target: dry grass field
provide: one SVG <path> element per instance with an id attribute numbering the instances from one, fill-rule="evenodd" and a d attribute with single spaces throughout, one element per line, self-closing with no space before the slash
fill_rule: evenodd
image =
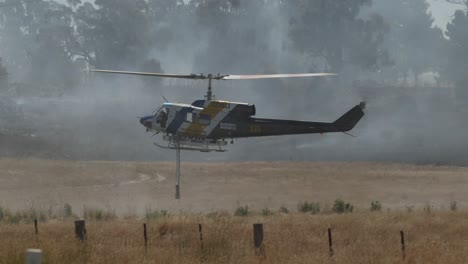
<path id="1" fill-rule="evenodd" d="M 0 206 L 3 215 L 0 224 L 0 263 L 24 263 L 24 253 L 26 248 L 42 248 L 46 263 L 334 263 L 402 263 L 399 230 L 405 230 L 407 244 L 406 263 L 468 263 L 468 225 L 468 168 L 443 166 L 361 163 L 292 163 L 288 162 L 200 163 L 182 163 L 182 201 L 174 201 L 174 164 L 167 162 L 128 162 L 66 161 L 27 159 L 0 159 Z M 109 216 L 107 221 L 87 220 L 88 240 L 84 243 L 75 240 L 73 218 L 88 216 L 94 208 Z M 252 223 L 264 222 L 266 259 L 254 255 Z M 354 205 L 354 212 L 346 214 L 336 214 L 330 210 L 338 197 Z M 320 203 L 322 212 L 318 214 L 298 213 L 298 204 L 303 201 Z M 42 212 L 45 216 L 39 224 L 39 235 L 35 237 L 33 225 L 30 220 L 31 212 Z M 327 226 L 333 229 L 335 255 L 331 259 L 328 254 Z M 245 217 L 232 215 L 236 208 L 247 205 L 253 213 Z M 142 223 L 148 222 L 148 253 L 144 251 Z M 169 216 L 144 217 L 147 211 L 168 210 Z M 371 201 L 378 201 L 384 206 L 380 212 L 369 212 Z M 203 224 L 204 246 L 201 250 L 198 238 L 198 223 Z M 277 213 L 281 206 L 288 207 L 290 214 Z M 265 216 L 260 212 L 268 207 L 274 215 Z M 450 211 L 450 202 L 457 202 L 457 211 Z M 64 214 L 64 207 L 69 206 L 74 214 Z M 18 215 L 22 221 L 10 221 Z"/>
<path id="2" fill-rule="evenodd" d="M 182 200 L 178 203 L 174 198 L 175 165 L 171 162 L 129 162 L 63 161 L 28 159 L 0 159 L 0 205 L 14 210 L 29 208 L 48 209 L 62 208 L 65 203 L 72 205 L 74 212 L 80 214 L 84 206 L 107 208 L 114 208 L 119 215 L 143 214 L 147 208 L 194 213 L 224 210 L 232 212 L 239 206 L 246 205 L 253 209 L 260 210 L 267 207 L 275 210 L 284 205 L 291 209 L 295 209 L 299 201 L 311 201 L 320 202 L 323 207 L 332 203 L 337 197 L 353 203 L 358 208 L 368 208 L 372 200 L 378 200 L 387 208 L 404 210 L 408 206 L 422 207 L 428 202 L 436 208 L 447 207 L 451 201 L 457 201 L 461 210 L 468 205 L 468 168 L 439 166 L 366 163 L 302 163 L 280 162 L 276 163 L 262 162 L 227 163 L 183 163 L 181 186 Z"/>
<path id="3" fill-rule="evenodd" d="M 375 213 L 329 214 L 302 214 L 276 215 L 265 217 L 256 216 L 238 217 L 218 215 L 202 216 L 174 216 L 148 222 L 148 249 L 145 255 L 142 221 L 108 221 L 87 223 L 88 239 L 83 243 L 75 239 L 73 221 L 39 223 L 39 235 L 35 237 L 33 224 L 10 225 L 0 224 L 0 263 L 25 263 L 25 248 L 39 248 L 43 250 L 45 263 L 464 263 L 468 262 L 468 253 L 466 249 L 468 233 L 467 213 L 459 212 L 422 212 L 404 213 L 373 212 Z M 252 224 L 259 222 L 264 223 L 264 242 L 266 259 L 256 255 L 254 250 Z M 327 227 L 333 228 L 334 255 L 331 259 L 328 252 Z M 404 229 L 406 236 L 406 258 L 403 262 L 400 243 L 399 229 Z M 198 237 L 198 222 L 203 224 L 203 250 Z"/>

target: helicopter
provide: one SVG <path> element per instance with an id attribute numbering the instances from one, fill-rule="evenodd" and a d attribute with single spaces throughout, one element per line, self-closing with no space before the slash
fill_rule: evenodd
<path id="1" fill-rule="evenodd" d="M 176 149 L 176 199 L 180 199 L 180 150 L 207 152 L 225 152 L 229 141 L 234 144 L 234 139 L 254 137 L 305 134 L 321 134 L 338 132 L 353 136 L 347 132 L 352 130 L 364 115 L 365 102 L 360 103 L 333 122 L 328 123 L 294 120 L 270 119 L 253 117 L 257 114 L 255 105 L 246 103 L 219 100 L 215 100 L 212 89 L 212 82 L 220 80 L 244 80 L 286 78 L 313 77 L 335 76 L 335 73 L 309 73 L 287 74 L 238 75 L 188 74 L 184 75 L 159 73 L 123 71 L 92 69 L 91 72 L 117 74 L 198 80 L 208 80 L 208 88 L 204 99 L 196 100 L 190 104 L 165 102 L 151 114 L 140 118 L 140 123 L 145 127 L 147 132 L 152 132 L 156 135 L 162 133 L 162 139 L 166 144 L 154 142 L 155 146 L 165 149 Z"/>

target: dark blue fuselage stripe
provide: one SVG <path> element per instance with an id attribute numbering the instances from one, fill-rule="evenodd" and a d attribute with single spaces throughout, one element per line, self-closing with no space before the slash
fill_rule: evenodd
<path id="1" fill-rule="evenodd" d="M 188 113 L 193 112 L 194 109 L 192 108 L 182 108 L 181 111 L 177 112 L 175 117 L 171 123 L 168 126 L 166 130 L 166 132 L 173 134 L 175 134 L 182 125 L 186 119 L 187 112 Z"/>

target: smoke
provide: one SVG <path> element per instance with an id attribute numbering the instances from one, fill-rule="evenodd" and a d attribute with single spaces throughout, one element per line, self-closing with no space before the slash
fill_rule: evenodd
<path id="1" fill-rule="evenodd" d="M 241 81 L 221 81 L 213 83 L 216 99 L 255 103 L 258 117 L 332 122 L 359 102 L 367 101 L 366 115 L 351 133 L 357 137 L 340 134 L 291 136 L 239 139 L 227 153 L 209 153 L 183 152 L 183 159 L 201 161 L 264 160 L 315 160 L 417 162 L 465 164 L 463 157 L 467 150 L 463 112 L 454 103 L 456 99 L 452 87 L 441 87 L 433 83 L 415 88 L 409 81 L 403 86 L 401 77 L 390 81 L 381 70 L 363 70 L 356 65 L 348 64 L 342 77 L 314 79 Z M 13 134 L 20 130 L 25 143 L 7 153 L 18 155 L 35 156 L 51 158 L 122 160 L 174 160 L 175 153 L 157 148 L 151 143 L 160 136 L 151 136 L 138 122 L 138 117 L 149 114 L 164 102 L 162 95 L 171 101 L 189 103 L 203 97 L 208 83 L 201 81 L 163 80 L 158 86 L 147 87 L 141 77 L 92 74 L 72 69 L 62 77 L 69 80 L 71 74 L 81 80 L 73 89 L 65 89 L 58 97 L 56 92 L 48 90 L 42 94 L 32 90 L 39 88 L 12 63 L 7 63 L 19 91 L 23 83 L 28 83 L 26 92 L 5 95 L 21 106 L 22 118 L 10 128 Z M 203 8 L 194 8 L 192 12 L 174 7 L 166 18 L 149 21 L 145 28 L 144 51 L 134 50 L 136 56 L 159 60 L 165 73 L 209 73 L 234 74 L 291 73 L 329 70 L 319 57 L 310 57 L 294 47 L 291 37 L 291 19 L 297 17 L 296 8 L 285 9 L 278 1 L 271 1 L 271 5 L 258 6 L 261 1 L 226 1 L 228 8 L 236 9 L 231 16 L 223 16 L 219 9 L 210 7 L 218 1 L 201 1 L 199 5 L 208 4 Z M 16 56 L 21 56 L 19 50 L 28 50 L 26 40 L 2 33 L 1 37 L 8 46 L 2 46 L 0 56 L 16 61 L 7 54 L 10 48 Z M 119 59 L 120 54 L 108 54 L 113 57 L 112 70 L 140 70 L 133 61 L 128 63 Z M 47 48 L 40 58 L 57 57 L 57 49 Z M 32 141 L 43 142 L 37 149 L 30 149 L 26 143 Z M 40 72 L 43 65 L 33 64 L 30 72 Z M 360 16 L 383 11 L 371 7 Z M 114 44 L 102 42 L 104 48 Z M 336 42 L 342 41 L 341 36 L 336 36 Z"/>

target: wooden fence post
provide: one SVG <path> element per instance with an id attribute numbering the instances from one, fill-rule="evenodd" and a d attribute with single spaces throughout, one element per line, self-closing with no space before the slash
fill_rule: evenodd
<path id="1" fill-rule="evenodd" d="M 254 229 L 254 243 L 256 251 L 256 254 L 259 255 L 265 256 L 265 252 L 263 242 L 264 235 L 263 228 L 263 224 L 259 223 L 253 225 Z"/>
<path id="2" fill-rule="evenodd" d="M 401 245 L 402 253 L 402 258 L 404 262 L 406 256 L 405 249 L 405 239 L 403 230 L 400 230 Z"/>
<path id="3" fill-rule="evenodd" d="M 199 237 L 201 248 L 202 250 L 203 248 L 203 237 L 202 230 L 202 226 L 203 225 L 199 224 Z"/>
<path id="4" fill-rule="evenodd" d="M 86 228 L 85 225 L 85 220 L 76 220 L 75 222 L 74 220 L 75 226 L 75 231 L 76 237 L 82 241 L 86 240 L 87 234 Z"/>
<path id="5" fill-rule="evenodd" d="M 334 253 L 333 248 L 332 233 L 330 226 L 328 229 L 328 239 L 329 249 L 329 253 L 330 257 L 332 257 Z"/>
<path id="6" fill-rule="evenodd" d="M 147 254 L 147 229 L 146 223 L 144 223 L 143 226 L 143 230 L 144 242 L 145 250 L 145 254 Z"/>
<path id="7" fill-rule="evenodd" d="M 35 234 L 38 235 L 38 226 L 37 219 L 34 219 Z"/>

